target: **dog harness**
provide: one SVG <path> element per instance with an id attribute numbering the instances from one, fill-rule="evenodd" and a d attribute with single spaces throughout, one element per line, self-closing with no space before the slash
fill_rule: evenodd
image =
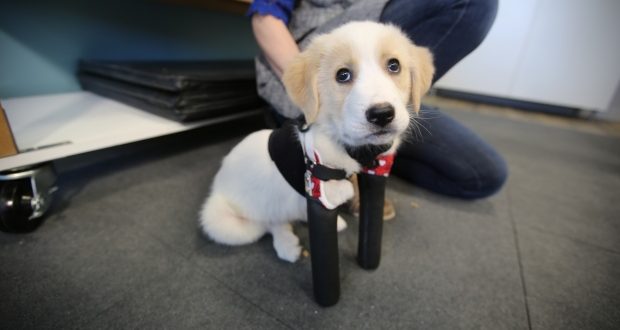
<path id="1" fill-rule="evenodd" d="M 286 123 L 280 128 L 272 131 L 268 143 L 268 149 L 270 157 L 283 177 L 291 187 L 301 195 L 320 201 L 328 209 L 333 209 L 339 206 L 329 201 L 323 191 L 324 182 L 330 180 L 342 180 L 347 178 L 347 173 L 342 169 L 333 169 L 322 164 L 320 153 L 312 144 L 312 132 L 307 129 L 301 129 L 291 123 Z M 388 176 L 394 161 L 394 154 L 384 154 L 392 145 L 386 145 L 378 146 L 368 145 L 359 147 L 345 147 L 348 154 L 362 165 L 361 172 L 373 175 Z"/>

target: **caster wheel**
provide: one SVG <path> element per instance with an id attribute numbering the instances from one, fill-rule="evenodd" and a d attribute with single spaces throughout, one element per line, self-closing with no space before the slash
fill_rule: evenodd
<path id="1" fill-rule="evenodd" d="M 25 179 L 2 183 L 0 190 L 0 230 L 8 232 L 28 232 L 34 230 L 42 221 L 42 217 L 30 219 L 34 211 L 31 202 L 33 198 L 32 193 L 29 188 L 30 181 Z"/>
<path id="2" fill-rule="evenodd" d="M 0 173 L 0 231 L 16 233 L 33 231 L 42 223 L 44 214 L 48 210 L 51 203 L 51 194 L 57 189 L 54 185 L 55 179 L 55 173 L 51 165 L 47 164 L 34 168 L 20 170 L 7 173 Z"/>

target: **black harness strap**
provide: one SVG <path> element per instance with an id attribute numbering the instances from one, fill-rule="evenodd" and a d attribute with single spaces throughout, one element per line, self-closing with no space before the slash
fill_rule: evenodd
<path id="1" fill-rule="evenodd" d="M 344 170 L 330 168 L 321 164 L 314 163 L 310 159 L 306 158 L 297 133 L 297 127 L 291 123 L 286 123 L 280 128 L 273 131 L 269 137 L 268 148 L 270 157 L 275 164 L 281 174 L 288 183 L 292 187 L 302 196 L 306 195 L 304 174 L 308 169 L 315 178 L 323 181 L 334 180 L 341 180 L 347 178 L 347 174 Z"/>
<path id="2" fill-rule="evenodd" d="M 392 144 L 377 145 L 373 145 L 369 144 L 360 146 L 353 146 L 345 145 L 345 149 L 351 158 L 355 159 L 358 163 L 364 167 L 369 168 L 374 168 L 378 166 L 377 157 L 381 154 L 387 151 L 391 148 Z"/>
<path id="3" fill-rule="evenodd" d="M 290 123 L 285 123 L 281 128 L 274 130 L 269 137 L 268 148 L 269 154 L 281 174 L 288 183 L 292 187 L 302 196 L 306 196 L 304 176 L 306 170 L 306 166 L 304 153 L 297 135 L 296 127 Z"/>
<path id="4" fill-rule="evenodd" d="M 313 176 L 323 181 L 334 180 L 342 180 L 347 178 L 346 172 L 341 169 L 335 169 L 327 167 L 321 164 L 317 164 L 307 159 L 306 162 L 307 167 L 311 172 Z"/>

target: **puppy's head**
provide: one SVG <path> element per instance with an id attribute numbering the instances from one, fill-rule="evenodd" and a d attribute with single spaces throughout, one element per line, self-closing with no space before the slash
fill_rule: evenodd
<path id="1" fill-rule="evenodd" d="M 283 81 L 290 98 L 303 112 L 308 123 L 316 123 L 327 128 L 342 143 L 353 146 L 390 143 L 407 129 L 412 114 L 418 112 L 422 95 L 430 88 L 434 71 L 431 54 L 428 50 L 414 45 L 401 30 L 394 26 L 371 22 L 353 22 L 342 26 L 329 33 L 315 37 L 306 50 L 293 59 L 284 72 Z"/>

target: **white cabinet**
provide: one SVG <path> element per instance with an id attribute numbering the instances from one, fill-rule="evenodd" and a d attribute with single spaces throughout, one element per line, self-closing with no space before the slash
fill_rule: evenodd
<path id="1" fill-rule="evenodd" d="M 547 104 L 602 111 L 608 109 L 620 80 L 620 0 L 500 0 L 499 12 L 495 23 L 484 43 L 435 84 L 438 88 Z"/>
<path id="2" fill-rule="evenodd" d="M 249 111 L 220 117 L 184 123 L 179 122 L 159 116 L 113 100 L 84 91 L 80 92 L 23 97 L 2 100 L 19 152 L 15 155 L 0 158 L 0 172 L 50 161 L 70 156 L 172 134 L 240 118 L 259 115 L 262 110 Z"/>

